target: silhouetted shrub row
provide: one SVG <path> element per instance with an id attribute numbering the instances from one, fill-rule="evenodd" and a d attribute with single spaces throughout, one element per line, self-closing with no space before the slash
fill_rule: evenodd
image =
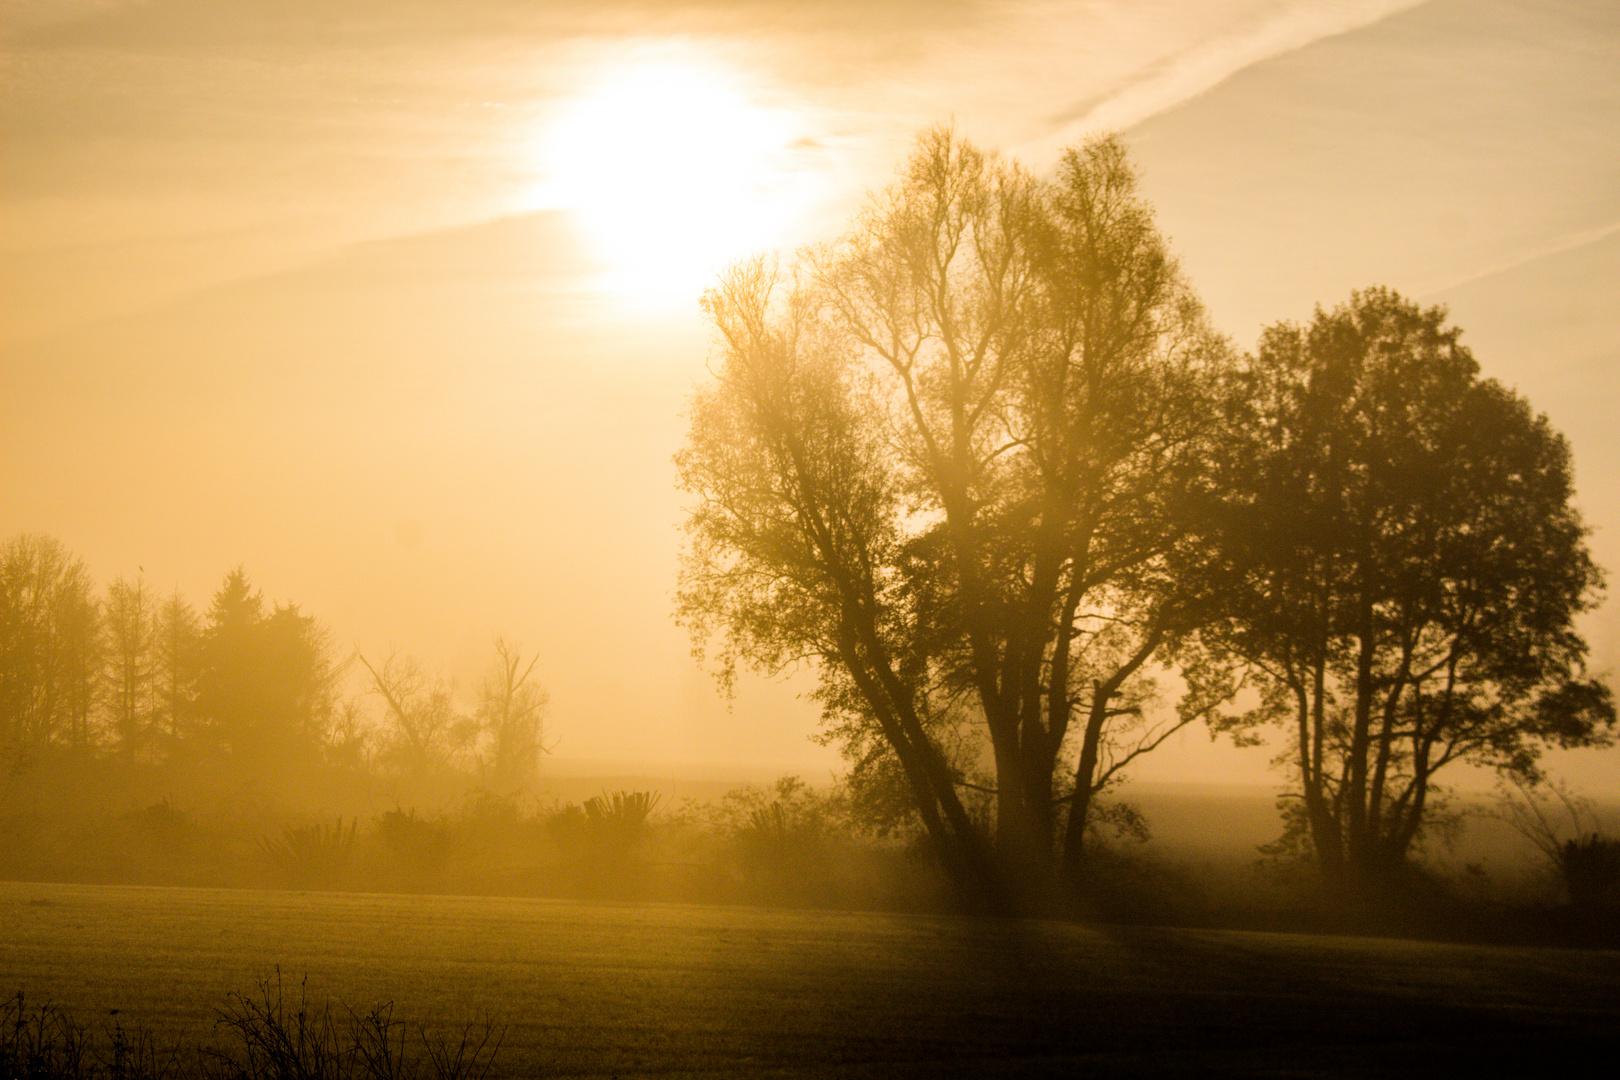
<path id="1" fill-rule="evenodd" d="M 124 813 L 15 817 L 0 822 L 0 876 L 31 880 L 443 893 L 917 911 L 952 910 L 954 898 L 925 841 L 872 831 L 843 789 L 817 790 L 790 776 L 767 788 L 741 788 L 714 802 L 662 807 L 650 792 L 604 792 L 581 803 L 557 805 L 474 792 L 453 811 L 426 813 L 398 806 L 378 815 L 297 816 L 249 807 L 223 813 L 189 809 L 164 800 Z M 1205 865 L 1158 856 L 1130 833 L 1093 843 L 1081 867 L 1031 911 L 1101 922 L 1405 935 L 1431 938 L 1583 944 L 1619 943 L 1612 843 L 1585 840 L 1568 844 L 1571 889 L 1549 867 L 1522 882 L 1492 879 L 1478 866 L 1453 872 L 1412 866 L 1376 894 L 1335 894 L 1307 860 L 1276 857 L 1246 865 Z"/>

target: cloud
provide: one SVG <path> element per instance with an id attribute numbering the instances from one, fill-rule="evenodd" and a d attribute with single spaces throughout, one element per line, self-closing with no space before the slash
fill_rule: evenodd
<path id="1" fill-rule="evenodd" d="M 74 45 L 215 53 L 329 46 L 434 44 L 460 39 L 517 38 L 688 33 L 808 33 L 855 28 L 865 35 L 901 36 L 974 19 L 993 7 L 984 0 L 824 0 L 816 4 L 790 4 L 772 0 L 478 0 L 449 4 L 431 0 L 149 0 L 0 0 L 0 27 L 8 29 L 13 44 Z"/>
<path id="2" fill-rule="evenodd" d="M 1052 118 L 1054 130 L 1039 142 L 1039 147 L 1069 145 L 1085 135 L 1104 130 L 1123 130 L 1208 91 L 1244 68 L 1324 39 L 1370 25 L 1424 0 L 1335 0 L 1325 3 L 1298 0 L 1250 17 L 1213 36 L 1155 62 L 1106 93 Z"/>
<path id="3" fill-rule="evenodd" d="M 1423 296 L 1441 293 L 1506 273 L 1540 260 L 1604 241 L 1620 232 L 1620 221 L 1610 221 L 1596 226 L 1544 238 L 1540 242 L 1517 249 L 1506 259 L 1471 269 L 1465 273 L 1427 288 Z"/>

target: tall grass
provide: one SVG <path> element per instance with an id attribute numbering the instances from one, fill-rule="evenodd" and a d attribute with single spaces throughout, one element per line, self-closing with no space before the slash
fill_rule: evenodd
<path id="1" fill-rule="evenodd" d="M 491 1021 L 465 1023 L 448 1035 L 396 1019 L 392 1002 L 378 1004 L 362 1011 L 309 1000 L 307 978 L 300 981 L 296 1001 L 285 993 L 279 969 L 274 978 L 261 978 L 252 993 L 231 993 L 217 1015 L 215 1029 L 222 1041 L 201 1043 L 179 1040 L 165 1049 L 144 1026 L 126 1030 L 116 1009 L 98 1030 L 51 1002 L 30 1004 L 22 991 L 0 1002 L 0 1076 L 7 1080 L 488 1080 L 505 1033 Z"/>

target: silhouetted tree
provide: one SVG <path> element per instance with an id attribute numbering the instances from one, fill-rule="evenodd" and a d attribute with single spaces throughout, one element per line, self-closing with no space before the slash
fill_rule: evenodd
<path id="1" fill-rule="evenodd" d="M 91 749 L 94 734 L 91 721 L 97 695 L 101 661 L 99 608 L 87 568 L 54 538 L 22 534 L 0 547 L 0 753 L 8 770 L 28 764 L 54 746 L 82 752 Z"/>
<path id="2" fill-rule="evenodd" d="M 278 605 L 266 614 L 260 592 L 254 591 L 241 567 L 230 572 L 214 598 L 202 642 L 197 701 L 204 731 L 217 748 L 244 766 L 273 766 L 310 763 L 318 750 L 331 710 L 335 676 L 327 636 L 314 620 L 290 604 Z"/>
<path id="3" fill-rule="evenodd" d="M 539 756 L 543 749 L 543 721 L 548 698 L 546 692 L 532 677 L 538 654 L 525 662 L 520 649 L 498 636 L 495 640 L 495 664 L 480 686 L 476 721 L 489 740 L 486 764 L 487 779 L 496 789 L 504 792 L 520 790 L 533 784 L 538 774 Z"/>
<path id="4" fill-rule="evenodd" d="M 428 673 L 414 657 L 392 652 L 380 667 L 375 667 L 361 654 L 356 654 L 371 677 L 373 691 L 383 699 L 390 733 L 382 756 L 401 769 L 418 772 L 443 768 L 471 749 L 479 731 L 477 721 L 456 711 L 450 687 L 442 678 Z"/>
<path id="5" fill-rule="evenodd" d="M 195 740 L 198 716 L 197 697 L 202 668 L 203 650 L 203 634 L 202 625 L 193 607 L 177 589 L 157 608 L 154 638 L 154 679 L 158 701 L 155 739 L 162 745 L 165 756 L 172 756 L 188 743 Z"/>
<path id="6" fill-rule="evenodd" d="M 1422 831 L 1438 771 L 1458 760 L 1532 777 L 1542 747 L 1604 745 L 1616 720 L 1609 690 L 1581 674 L 1586 647 L 1572 620 L 1595 603 L 1602 579 L 1585 546 L 1585 529 L 1570 502 L 1572 481 L 1568 445 L 1524 400 L 1493 380 L 1480 380 L 1476 362 L 1441 308 L 1422 309 L 1388 289 L 1371 288 L 1303 326 L 1281 323 L 1266 330 L 1232 397 L 1230 454 L 1210 489 L 1221 494 L 1219 557 L 1208 578 L 1228 616 L 1209 636 L 1264 675 L 1264 704 L 1248 718 L 1286 725 L 1299 810 L 1295 820 L 1329 878 L 1372 882 L 1400 864 Z"/>
<path id="7" fill-rule="evenodd" d="M 716 379 L 693 400 L 690 440 L 677 459 L 682 487 L 695 495 L 679 595 L 680 613 L 699 643 L 724 635 L 723 668 L 745 661 L 771 670 L 802 659 L 817 660 L 830 729 L 858 761 L 892 753 L 922 822 L 959 882 L 977 889 L 1001 871 L 1044 874 L 1063 832 L 1076 859 L 1092 796 L 1167 732 L 1141 710 L 1149 668 L 1191 648 L 1198 614 L 1169 572 L 1178 547 L 1191 542 L 1187 497 L 1200 481 L 1227 355 L 1157 233 L 1119 142 L 1102 138 L 1065 154 L 1056 180 L 1044 183 L 938 129 L 924 134 L 898 185 L 872 202 L 851 234 L 785 273 L 763 260 L 733 269 L 704 300 L 721 345 Z M 955 736 L 966 721 L 982 722 L 994 771 L 994 858 L 962 797 L 978 752 Z M 1193 692 L 1168 727 L 1188 722 L 1226 695 L 1218 664 L 1192 664 Z M 1059 773 L 1067 749 L 1073 772 Z"/>
<path id="8" fill-rule="evenodd" d="M 253 589 L 241 566 L 230 572 L 214 596 L 203 635 L 198 685 L 199 735 L 216 750 L 229 751 L 234 741 L 242 753 L 257 749 L 249 732 L 264 728 L 270 692 L 261 649 L 261 630 L 264 620 L 262 595 Z"/>
<path id="9" fill-rule="evenodd" d="M 152 741 L 159 705 L 157 679 L 157 610 L 144 581 L 138 578 L 133 582 L 118 577 L 108 588 L 104 609 L 106 663 L 103 674 L 108 725 L 116 749 L 128 756 L 147 753 Z"/>
<path id="10" fill-rule="evenodd" d="M 351 697 L 341 701 L 334 711 L 324 742 L 325 761 L 337 768 L 353 772 L 364 771 L 371 766 L 376 748 L 375 733 L 366 720 L 360 701 Z"/>

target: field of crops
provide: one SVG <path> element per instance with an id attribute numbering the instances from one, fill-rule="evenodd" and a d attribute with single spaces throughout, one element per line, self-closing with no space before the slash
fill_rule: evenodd
<path id="1" fill-rule="evenodd" d="M 1468 1070 L 1479 1076 L 1565 1070 L 1613 1044 L 1620 1027 L 1620 953 L 1423 944 L 1383 940 L 1105 927 L 960 918 L 671 906 L 613 906 L 526 900 L 0 883 L 0 992 L 50 998 L 89 1020 L 119 1008 L 122 1022 L 207 1039 L 226 996 L 280 970 L 291 994 L 306 974 L 310 996 L 360 1007 L 393 1000 L 397 1017 L 440 1024 L 490 1016 L 508 1029 L 495 1066 L 499 1075 L 690 1076 L 1379 1075 Z"/>

